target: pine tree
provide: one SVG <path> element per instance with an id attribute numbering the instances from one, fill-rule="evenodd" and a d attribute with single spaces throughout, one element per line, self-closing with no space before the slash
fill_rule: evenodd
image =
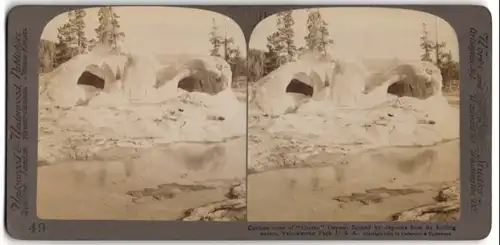
<path id="1" fill-rule="evenodd" d="M 125 33 L 120 31 L 121 25 L 120 27 L 119 21 L 120 17 L 111 9 L 111 14 L 110 16 L 111 20 L 112 38 L 113 42 L 112 50 L 118 52 L 120 51 L 120 49 L 118 45 L 118 42 L 123 40 L 125 37 Z"/>
<path id="2" fill-rule="evenodd" d="M 322 19 L 321 14 L 319 10 L 311 10 L 308 15 L 307 24 L 308 34 L 304 38 L 306 42 L 306 50 L 314 52 L 322 53 L 326 56 L 327 54 L 328 46 L 334 44 L 334 40 L 329 38 L 328 23 Z"/>
<path id="3" fill-rule="evenodd" d="M 433 47 L 434 51 L 435 51 L 436 59 L 435 65 L 439 67 L 441 67 L 441 62 L 442 64 L 443 59 L 447 59 L 447 53 L 444 53 L 443 49 L 444 50 L 446 46 L 446 43 L 444 42 L 440 42 L 442 43 L 435 43 Z"/>
<path id="4" fill-rule="evenodd" d="M 110 24 L 109 9 L 111 7 L 100 7 L 98 11 L 98 18 L 99 24 L 97 28 L 95 30 L 97 37 L 97 42 L 104 45 L 108 45 L 109 43 Z"/>
<path id="5" fill-rule="evenodd" d="M 445 42 L 434 42 L 430 41 L 425 23 L 423 23 L 423 34 L 421 38 L 421 42 L 420 46 L 424 52 L 421 56 L 421 60 L 431 62 L 437 66 L 440 70 L 443 78 L 443 83 L 444 87 L 449 87 L 450 83 L 454 80 L 459 80 L 459 63 L 453 60 L 452 56 L 451 51 L 445 52 L 446 44 Z M 432 58 L 432 55 L 433 51 L 435 54 L 435 62 Z"/>
<path id="6" fill-rule="evenodd" d="M 279 63 L 280 55 L 281 51 L 283 48 L 279 39 L 280 32 L 276 32 L 267 37 L 268 44 L 266 45 L 268 50 L 264 55 L 264 75 L 268 74 L 279 67 Z"/>
<path id="7" fill-rule="evenodd" d="M 216 24 L 216 23 L 215 19 L 212 19 L 212 29 L 210 33 L 210 40 L 209 40 L 212 46 L 212 48 L 210 51 L 210 55 L 212 56 L 221 57 L 220 53 L 220 48 L 222 44 L 222 39 L 219 34 L 219 30 Z"/>
<path id="8" fill-rule="evenodd" d="M 212 49 L 210 51 L 210 55 L 224 58 L 226 61 L 230 62 L 239 55 L 240 51 L 237 47 L 235 49 L 234 38 L 227 36 L 227 32 L 223 37 L 219 32 L 219 28 L 216 24 L 215 19 L 212 20 L 213 25 L 210 34 L 210 38 L 209 40 L 212 45 Z M 220 53 L 221 46 L 223 54 Z"/>
<path id="9" fill-rule="evenodd" d="M 119 17 L 114 11 L 112 7 L 108 6 L 109 7 L 100 7 L 98 13 L 99 26 L 95 30 L 97 37 L 97 42 L 106 46 L 109 47 L 112 52 L 120 52 L 120 49 L 118 43 L 125 37 L 124 33 L 120 31 Z"/>
<path id="10" fill-rule="evenodd" d="M 329 38 L 330 34 L 328 30 L 328 24 L 327 22 L 323 20 L 321 23 L 320 31 L 321 37 L 321 39 L 319 47 L 319 51 L 323 53 L 326 57 L 327 55 L 328 46 L 334 44 L 334 40 Z"/>
<path id="11" fill-rule="evenodd" d="M 239 55 L 239 51 L 240 52 L 238 48 L 234 48 L 234 38 L 225 36 L 222 40 L 223 50 L 224 53 L 223 54 L 224 59 L 230 63 L 236 55 Z"/>
<path id="12" fill-rule="evenodd" d="M 84 18 L 86 17 L 86 13 L 84 9 L 77 9 L 79 10 L 74 10 L 73 17 L 74 18 L 70 19 L 70 24 L 72 27 L 75 37 L 76 44 L 78 48 L 79 53 L 84 53 L 87 49 L 88 43 L 87 39 L 85 35 L 85 26 Z"/>
<path id="13" fill-rule="evenodd" d="M 64 25 L 58 28 L 58 32 L 57 37 L 58 41 L 56 44 L 56 49 L 55 62 L 54 60 L 55 66 L 58 66 L 63 63 L 67 61 L 77 54 L 73 51 L 75 51 L 72 47 L 73 39 L 71 31 L 71 26 L 69 23 L 65 23 Z"/>
<path id="14" fill-rule="evenodd" d="M 55 66 L 57 66 L 67 61 L 73 57 L 77 55 L 85 52 L 87 45 L 87 40 L 85 36 L 85 25 L 84 18 L 86 14 L 84 10 L 74 10 L 68 12 L 68 22 L 59 27 L 57 36 L 58 42 L 56 45 L 56 53 L 54 62 Z"/>
<path id="15" fill-rule="evenodd" d="M 222 42 L 224 49 L 224 58 L 228 63 L 230 65 L 233 77 L 233 79 L 235 79 L 240 76 L 246 76 L 246 64 L 245 60 L 241 57 L 241 52 L 239 48 L 240 47 L 235 47 L 234 40 L 235 39 L 231 38 L 224 37 L 223 41 Z"/>
<path id="16" fill-rule="evenodd" d="M 69 11 L 68 14 L 68 22 L 59 28 L 58 29 L 58 38 L 59 42 L 65 43 L 69 47 L 77 49 L 79 53 L 84 53 L 87 47 L 88 43 L 85 33 L 85 24 L 84 19 L 87 13 L 82 8 L 77 10 Z"/>
<path id="17" fill-rule="evenodd" d="M 421 56 L 421 60 L 424 61 L 431 62 L 433 61 L 431 55 L 432 50 L 434 49 L 434 45 L 432 41 L 431 42 L 428 36 L 428 34 L 427 27 L 425 23 L 423 23 L 423 33 L 420 39 L 421 41 L 420 46 L 423 50 L 424 53 Z"/>
<path id="18" fill-rule="evenodd" d="M 279 13 L 276 15 L 277 19 L 276 23 L 277 27 L 276 31 L 267 37 L 268 44 L 267 45 L 268 51 L 263 55 L 265 56 L 264 63 L 264 74 L 267 74 L 274 70 L 280 66 L 291 61 L 295 60 L 297 53 L 297 48 L 294 42 L 294 34 L 293 26 L 295 22 L 292 15 L 293 11 L 285 11 Z"/>
<path id="19" fill-rule="evenodd" d="M 297 48 L 294 43 L 294 34 L 293 26 L 295 22 L 292 15 L 293 11 L 285 11 L 277 14 L 277 26 L 278 26 L 277 30 L 279 34 L 279 38 L 277 39 L 280 43 L 281 50 L 280 50 L 280 56 L 278 60 L 280 66 L 295 59 L 297 52 Z"/>
<path id="20" fill-rule="evenodd" d="M 453 80 L 459 80 L 459 63 L 454 61 L 452 56 L 451 51 L 446 52 L 442 51 L 446 48 L 446 43 L 443 42 L 441 43 L 433 46 L 435 47 L 437 59 L 436 66 L 440 69 L 443 80 L 444 87 L 450 87 Z"/>
<path id="21" fill-rule="evenodd" d="M 241 51 L 240 53 L 239 47 L 236 47 L 234 37 L 228 37 L 226 32 L 223 36 L 219 33 L 219 28 L 217 25 L 215 19 L 212 19 L 212 29 L 210 33 L 210 37 L 209 42 L 211 43 L 212 47 L 210 51 L 210 56 L 221 57 L 230 65 L 233 76 L 233 79 L 241 75 L 246 75 L 243 69 L 246 65 L 244 60 L 241 56 Z M 222 47 L 222 55 L 220 50 Z"/>
<path id="22" fill-rule="evenodd" d="M 306 42 L 306 49 L 310 51 L 318 51 L 319 49 L 321 36 L 320 35 L 320 25 L 321 19 L 319 11 L 309 11 L 307 22 L 308 35 L 304 37 L 304 38 Z"/>

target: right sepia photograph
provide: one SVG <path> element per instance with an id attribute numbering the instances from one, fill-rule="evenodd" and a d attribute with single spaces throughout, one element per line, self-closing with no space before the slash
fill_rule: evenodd
<path id="1" fill-rule="evenodd" d="M 423 12 L 393 8 L 379 8 L 343 7 L 292 10 L 278 13 L 263 20 L 255 27 L 249 40 L 248 59 L 248 145 L 247 220 L 252 221 L 449 221 L 459 219 L 460 209 L 459 63 L 458 40 L 453 28 L 443 18 Z"/>

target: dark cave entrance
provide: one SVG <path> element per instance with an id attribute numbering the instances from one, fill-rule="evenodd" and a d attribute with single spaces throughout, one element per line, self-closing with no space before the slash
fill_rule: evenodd
<path id="1" fill-rule="evenodd" d="M 224 85 L 222 83 L 220 78 L 207 72 L 203 74 L 196 74 L 189 76 L 185 77 L 179 81 L 177 87 L 188 92 L 197 92 L 206 93 L 212 95 L 218 94 L 220 92 L 224 89 Z"/>
<path id="2" fill-rule="evenodd" d="M 314 90 L 313 87 L 295 78 L 290 81 L 286 88 L 286 93 L 293 93 L 302 94 L 309 97 L 312 97 L 313 95 Z"/>
<path id="3" fill-rule="evenodd" d="M 390 94 L 395 95 L 399 97 L 414 97 L 413 93 L 413 89 L 411 85 L 403 81 L 399 81 L 395 83 L 394 83 L 388 87 L 388 88 L 387 92 Z"/>
<path id="4" fill-rule="evenodd" d="M 187 76 L 179 81 L 178 84 L 178 88 L 179 88 L 188 92 L 204 92 L 203 88 L 203 84 L 202 81 L 192 76 Z"/>
<path id="5" fill-rule="evenodd" d="M 402 80 L 404 81 L 399 81 L 390 85 L 387 90 L 387 93 L 401 97 L 412 97 L 420 99 L 426 99 L 434 95 L 434 91 L 432 85 L 423 81 L 413 81 L 412 83 Z"/>
<path id="6" fill-rule="evenodd" d="M 80 85 L 84 85 L 91 86 L 97 89 L 104 89 L 105 85 L 105 80 L 102 78 L 88 71 L 84 71 L 80 76 L 78 79 L 77 84 Z"/>
<path id="7" fill-rule="evenodd" d="M 436 89 L 436 85 L 432 80 L 432 78 L 417 74 L 417 72 L 415 68 L 409 65 L 401 65 L 394 69 L 394 72 L 400 76 L 400 80 L 390 85 L 387 90 L 387 93 L 395 95 L 399 97 L 411 97 L 421 99 L 426 99 L 434 95 Z M 426 74 L 430 76 L 429 72 Z"/>

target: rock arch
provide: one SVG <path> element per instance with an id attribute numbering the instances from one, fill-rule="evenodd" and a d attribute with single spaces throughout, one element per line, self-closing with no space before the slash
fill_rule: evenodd
<path id="1" fill-rule="evenodd" d="M 222 71 L 222 67 L 229 64 L 211 64 L 206 60 L 194 58 L 195 59 L 188 59 L 180 64 L 167 64 L 156 73 L 156 88 L 163 88 L 172 90 L 175 89 L 180 89 L 189 92 L 200 92 L 212 95 L 215 95 L 231 87 L 231 74 L 226 74 Z M 208 67 L 210 66 L 215 66 L 215 69 Z"/>
<path id="2" fill-rule="evenodd" d="M 442 82 L 442 78 L 439 69 L 432 64 L 425 62 L 414 64 L 409 63 L 405 64 L 401 64 L 389 69 L 387 72 L 381 72 L 373 73 L 368 79 L 365 85 L 364 92 L 366 95 L 376 91 L 382 92 L 400 97 L 412 97 L 420 99 L 426 99 L 435 95 L 441 94 Z"/>

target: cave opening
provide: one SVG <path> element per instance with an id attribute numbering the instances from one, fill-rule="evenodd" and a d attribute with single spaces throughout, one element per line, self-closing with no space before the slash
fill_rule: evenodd
<path id="1" fill-rule="evenodd" d="M 434 94 L 434 91 L 431 84 L 423 81 L 414 81 L 411 83 L 407 81 L 403 80 L 394 83 L 389 86 L 386 93 L 401 97 L 412 97 L 420 99 L 426 99 L 430 97 Z"/>
<path id="2" fill-rule="evenodd" d="M 88 71 L 84 71 L 80 76 L 77 81 L 77 84 L 80 85 L 84 85 L 91 86 L 97 89 L 104 89 L 105 85 L 105 80 L 97 75 L 96 75 L 93 73 Z"/>
<path id="3" fill-rule="evenodd" d="M 202 81 L 192 76 L 188 76 L 186 77 L 185 77 L 178 82 L 178 88 L 184 90 L 188 92 L 204 92 L 203 88 L 203 84 Z"/>
<path id="4" fill-rule="evenodd" d="M 293 93 L 305 95 L 305 96 L 312 97 L 313 95 L 314 90 L 313 87 L 303 82 L 296 78 L 293 78 L 287 86 L 286 89 L 286 93 Z"/>
<path id="5" fill-rule="evenodd" d="M 414 67 L 410 65 L 401 65 L 394 69 L 394 73 L 398 74 L 399 78 L 396 82 L 391 84 L 387 89 L 387 93 L 401 97 L 411 97 L 421 99 L 427 99 L 435 94 L 437 84 L 434 82 L 430 76 L 430 73 L 424 74 Z"/>
<path id="6" fill-rule="evenodd" d="M 220 78 L 208 72 L 204 72 L 203 74 L 199 73 L 194 74 L 183 78 L 179 81 L 177 86 L 178 88 L 188 92 L 197 92 L 206 93 L 210 95 L 215 95 L 225 89 L 222 83 Z"/>
<path id="7" fill-rule="evenodd" d="M 413 89 L 411 85 L 403 81 L 399 81 L 392 84 L 388 87 L 387 92 L 390 94 L 395 95 L 399 97 L 414 97 L 413 94 Z"/>

